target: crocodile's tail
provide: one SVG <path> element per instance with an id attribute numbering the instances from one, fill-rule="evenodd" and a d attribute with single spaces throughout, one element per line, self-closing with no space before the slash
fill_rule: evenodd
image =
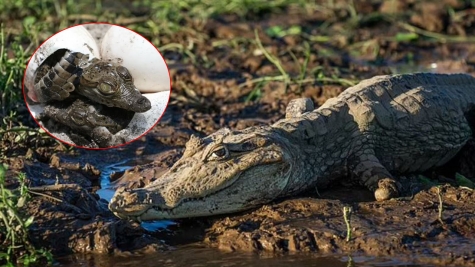
<path id="1" fill-rule="evenodd" d="M 34 89 L 38 99 L 41 102 L 48 102 L 52 100 L 63 100 L 68 97 L 71 92 L 74 91 L 78 83 L 81 70 L 80 63 L 88 61 L 88 55 L 77 52 L 72 52 L 66 49 L 59 49 L 45 60 L 41 66 L 38 69 L 35 75 L 34 84 Z"/>

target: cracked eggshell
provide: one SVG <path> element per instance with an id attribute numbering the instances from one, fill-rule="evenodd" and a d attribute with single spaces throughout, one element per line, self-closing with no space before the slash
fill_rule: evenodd
<path id="1" fill-rule="evenodd" d="M 127 68 L 134 78 L 134 83 L 139 90 L 144 93 L 152 93 L 166 91 L 170 91 L 170 79 L 168 69 L 163 58 L 156 48 L 146 39 L 140 35 L 126 28 L 116 26 L 110 28 L 105 35 L 101 43 L 100 49 L 100 53 L 103 59 L 120 59 L 122 65 Z"/>
<path id="2" fill-rule="evenodd" d="M 35 73 L 38 68 L 44 61 L 49 56 L 59 49 L 67 49 L 76 52 L 80 52 L 84 54 L 88 54 L 89 58 L 100 57 L 99 52 L 100 54 L 99 46 L 87 29 L 84 26 L 80 25 L 79 26 L 75 26 L 62 31 L 54 35 L 42 44 L 32 56 L 25 72 L 24 85 L 28 91 L 28 95 L 33 101 L 37 101 L 34 91 L 34 79 Z"/>

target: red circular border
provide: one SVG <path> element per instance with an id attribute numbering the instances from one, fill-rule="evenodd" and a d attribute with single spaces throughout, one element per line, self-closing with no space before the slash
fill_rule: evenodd
<path id="1" fill-rule="evenodd" d="M 156 46 L 152 44 L 149 40 L 140 34 L 130 29 L 123 26 L 109 23 L 105 22 L 92 22 L 90 23 L 86 23 L 74 25 L 57 32 L 45 40 L 35 51 L 30 58 L 27 63 L 22 81 L 22 90 L 26 106 L 30 114 L 35 121 L 38 125 L 40 127 L 53 138 L 65 144 L 78 148 L 90 150 L 104 150 L 118 148 L 129 144 L 135 141 L 144 136 L 156 126 L 165 113 L 169 103 L 171 95 L 172 87 L 172 81 L 169 68 L 167 63 L 165 59 Z M 52 37 L 57 34 L 68 29 L 88 24 L 104 24 L 121 27 L 128 30 L 133 32 L 140 36 L 149 42 L 157 51 L 162 58 L 164 62 L 167 69 L 170 82 L 169 96 L 164 110 L 160 116 L 156 121 L 149 129 L 139 136 L 128 142 L 115 146 L 104 148 L 93 148 L 80 146 L 73 144 L 67 142 L 58 138 L 52 134 L 36 120 L 31 111 L 28 103 L 26 98 L 25 85 L 26 70 L 27 70 L 31 60 L 36 53 L 39 48 Z"/>

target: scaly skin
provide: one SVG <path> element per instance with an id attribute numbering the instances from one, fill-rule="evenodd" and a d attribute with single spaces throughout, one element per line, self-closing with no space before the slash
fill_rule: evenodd
<path id="1" fill-rule="evenodd" d="M 83 69 L 80 79 L 79 87 L 77 89 L 78 93 L 87 97 L 92 100 L 110 107 L 117 107 L 136 112 L 145 112 L 151 109 L 151 104 L 149 100 L 139 92 L 133 83 L 133 79 L 128 70 L 124 67 L 111 62 L 95 60 L 93 60 L 89 66 Z"/>
<path id="2" fill-rule="evenodd" d="M 69 98 L 71 93 L 74 91 L 98 103 L 104 104 L 110 107 L 116 107 L 136 112 L 145 112 L 151 109 L 151 104 L 149 100 L 138 91 L 133 82 L 133 79 L 128 70 L 124 67 L 111 61 L 94 59 L 88 62 L 88 55 L 63 49 L 60 49 L 51 55 L 38 69 L 35 75 L 35 82 L 34 89 L 39 102 L 48 103 L 52 101 L 61 101 Z"/>
<path id="3" fill-rule="evenodd" d="M 109 147 L 125 143 L 121 136 L 115 134 L 124 129 L 130 122 L 135 113 L 131 111 L 124 110 L 116 108 L 111 108 L 95 103 L 91 100 L 78 98 L 71 103 L 68 101 L 64 101 L 47 105 L 40 117 L 40 119 L 50 118 L 62 124 L 67 126 L 76 132 L 91 137 L 94 142 L 100 147 Z"/>
<path id="4" fill-rule="evenodd" d="M 79 75 L 81 71 L 80 65 L 86 64 L 88 60 L 88 56 L 81 53 L 74 53 L 65 49 L 61 49 L 52 54 L 38 69 L 35 74 L 34 87 L 35 94 L 39 102 L 45 103 L 50 102 L 55 100 L 60 101 L 69 97 L 71 92 L 73 92 L 79 81 Z"/>
<path id="5" fill-rule="evenodd" d="M 259 206 L 280 197 L 292 195 L 314 187 L 323 186 L 340 177 L 353 177 L 374 192 L 376 200 L 383 200 L 398 196 L 399 185 L 393 176 L 414 172 L 421 172 L 443 164 L 452 158 L 469 139 L 473 138 L 475 110 L 475 78 L 462 74 L 447 75 L 443 74 L 406 74 L 408 75 L 379 76 L 366 80 L 348 89 L 336 98 L 330 99 L 318 109 L 301 114 L 292 114 L 270 126 L 248 128 L 241 131 L 222 130 L 202 139 L 193 136 L 186 146 L 184 154 L 163 176 L 144 188 L 131 190 L 119 188 L 108 207 L 119 217 L 140 220 L 151 220 L 206 216 L 236 212 Z M 308 109 L 307 103 L 301 102 L 306 108 L 291 108 L 302 112 Z"/>

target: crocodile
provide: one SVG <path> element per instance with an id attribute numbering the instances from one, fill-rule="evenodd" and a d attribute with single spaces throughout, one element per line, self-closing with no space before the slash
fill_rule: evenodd
<path id="1" fill-rule="evenodd" d="M 128 140 L 124 139 L 122 135 L 129 133 L 126 128 L 134 116 L 135 112 L 117 108 L 113 108 L 98 104 L 84 97 L 80 97 L 73 100 L 67 100 L 49 104 L 45 108 L 38 118 L 39 120 L 44 121 L 49 118 L 74 130 L 74 134 L 78 133 L 91 138 L 92 144 L 87 144 L 90 143 L 81 141 L 81 146 L 94 147 L 109 147 L 119 145 L 127 142 Z M 119 131 L 127 131 L 120 134 L 116 135 Z M 76 144 L 80 145 L 76 140 Z"/>
<path id="2" fill-rule="evenodd" d="M 53 101 L 61 101 L 69 97 L 73 91 L 96 102 L 112 107 L 116 107 L 136 112 L 145 112 L 151 109 L 151 105 L 150 100 L 143 96 L 135 86 L 133 82 L 133 78 L 127 68 L 109 60 L 100 60 L 96 58 L 89 60 L 89 55 L 64 49 L 58 49 L 43 62 L 39 67 L 35 74 L 34 85 L 34 90 L 39 101 L 43 103 L 49 103 Z"/>
<path id="3" fill-rule="evenodd" d="M 271 125 L 249 127 L 243 130 L 232 130 L 225 128 L 203 138 L 192 136 L 186 144 L 183 155 L 169 170 L 145 187 L 136 189 L 119 188 L 108 206 L 117 217 L 139 220 L 175 219 L 233 213 L 261 206 L 278 198 L 295 195 L 309 189 L 327 185 L 340 177 L 358 182 L 374 192 L 375 199 L 381 201 L 398 197 L 401 189 L 397 177 L 404 174 L 422 172 L 444 164 L 454 157 L 469 140 L 474 138 L 475 126 L 475 78 L 466 74 L 446 74 L 417 73 L 373 77 L 347 89 L 337 97 L 330 99 L 312 112 L 307 100 L 296 105 L 287 116 Z"/>
<path id="4" fill-rule="evenodd" d="M 122 144 L 129 140 L 127 127 L 135 112 L 143 113 L 151 109 L 151 103 L 149 99 L 142 95 L 133 83 L 133 78 L 128 69 L 111 60 L 100 60 L 96 58 L 89 60 L 89 55 L 78 52 L 73 52 L 67 49 L 58 49 L 41 64 L 35 73 L 34 90 L 36 98 L 40 103 L 44 103 L 44 111 L 37 119 L 48 122 L 46 119 L 53 119 L 58 125 L 52 124 L 46 128 L 61 132 L 65 132 L 75 144 L 85 147 L 108 147 Z M 64 129 L 61 125 L 66 125 L 70 129 Z M 114 135 L 120 130 L 120 134 Z"/>

